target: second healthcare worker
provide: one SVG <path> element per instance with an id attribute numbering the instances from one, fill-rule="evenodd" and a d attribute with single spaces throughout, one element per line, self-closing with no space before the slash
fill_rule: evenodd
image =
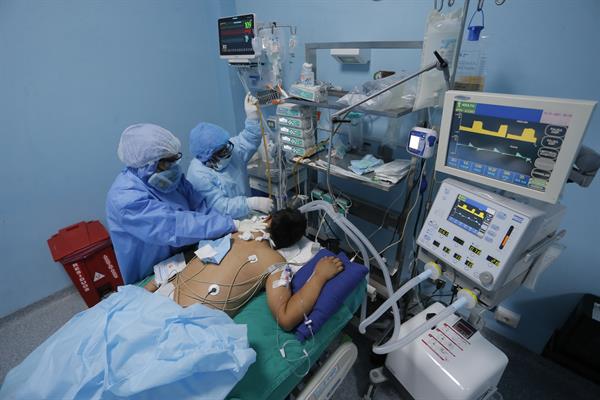
<path id="1" fill-rule="evenodd" d="M 231 138 L 228 132 L 216 125 L 204 122 L 199 123 L 190 133 L 190 151 L 194 158 L 189 165 L 187 178 L 193 185 L 206 199 L 208 206 L 234 218 L 242 218 L 248 215 L 251 210 L 269 213 L 273 206 L 272 200 L 265 197 L 249 197 L 250 193 L 249 182 L 247 172 L 247 164 L 256 151 L 261 141 L 261 135 L 259 123 L 259 117 L 255 98 L 248 94 L 245 99 L 244 105 L 246 114 L 245 127 L 237 136 Z"/>

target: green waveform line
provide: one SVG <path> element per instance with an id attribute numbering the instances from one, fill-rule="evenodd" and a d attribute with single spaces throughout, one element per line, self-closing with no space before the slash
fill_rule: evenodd
<path id="1" fill-rule="evenodd" d="M 473 145 L 470 141 L 467 145 L 457 143 L 456 146 L 460 146 L 473 148 L 477 151 L 484 151 L 491 152 L 508 156 L 519 158 L 530 164 L 534 163 L 533 162 L 532 159 L 523 155 L 521 155 L 518 151 L 514 154 L 510 153 L 505 153 L 501 151 L 494 147 L 492 150 L 478 147 Z"/>

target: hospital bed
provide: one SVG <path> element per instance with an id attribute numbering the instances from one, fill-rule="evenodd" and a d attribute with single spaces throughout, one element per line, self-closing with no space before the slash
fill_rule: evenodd
<path id="1" fill-rule="evenodd" d="M 302 343 L 297 340 L 293 332 L 287 332 L 280 328 L 268 307 L 266 292 L 262 292 L 249 301 L 233 319 L 236 323 L 246 325 L 249 346 L 256 351 L 256 360 L 249 368 L 244 377 L 228 395 L 227 399 L 284 399 L 303 380 L 307 387 L 297 398 L 311 398 L 304 394 L 315 390 L 323 394 L 315 398 L 327 398 L 326 393 L 331 394 L 341 382 L 355 360 L 356 350 L 340 349 L 340 361 L 327 363 L 319 368 L 314 368 L 317 361 L 329 354 L 326 350 L 341 336 L 341 331 L 352 318 L 365 298 L 367 281 L 363 279 L 348 296 L 338 310 L 313 337 Z M 153 274 L 137 284 L 143 286 L 155 277 Z M 282 357 L 281 348 L 286 342 L 285 351 L 286 358 Z M 309 370 L 314 378 L 306 380 Z M 325 380 L 318 377 L 329 378 Z"/>
<path id="2" fill-rule="evenodd" d="M 308 398 L 323 399 L 329 398 L 340 383 L 357 356 L 338 357 L 339 362 L 325 362 L 316 373 L 313 367 L 339 335 L 362 304 L 361 321 L 366 313 L 366 290 L 368 275 L 346 299 L 339 309 L 313 337 L 302 344 L 296 340 L 293 332 L 286 332 L 278 326 L 269 309 L 265 291 L 255 297 L 233 318 L 235 322 L 247 326 L 249 344 L 257 353 L 256 362 L 251 365 L 243 379 L 239 382 L 228 395 L 227 399 L 282 399 L 289 395 L 305 377 L 310 369 L 313 377 L 307 384 L 305 389 L 298 394 L 298 399 Z M 303 212 L 319 211 L 327 213 L 330 217 L 348 236 L 357 246 L 364 259 L 369 259 L 367 251 L 369 247 L 373 258 L 378 258 L 373 255 L 374 250 L 365 237 L 349 222 L 324 201 L 314 201 L 299 209 Z M 285 348 L 286 358 L 282 358 L 281 346 L 288 341 L 293 342 Z M 390 278 L 384 265 L 384 278 Z M 142 287 L 152 276 L 139 283 Z"/>
<path id="3" fill-rule="evenodd" d="M 302 344 L 296 340 L 293 332 L 287 332 L 280 328 L 269 309 L 266 292 L 262 292 L 251 300 L 242 309 L 233 319 L 236 323 L 246 325 L 248 330 L 248 343 L 256 352 L 256 361 L 251 365 L 243 379 L 235 386 L 227 398 L 232 399 L 284 399 L 304 378 L 308 371 L 325 352 L 330 344 L 335 340 L 360 306 L 365 297 L 367 283 L 364 279 L 346 299 L 340 308 L 315 335 L 313 339 L 308 340 Z M 336 388 L 346 374 L 339 374 L 343 368 L 334 363 L 336 381 L 323 386 L 330 391 Z M 289 341 L 293 341 L 285 349 L 287 359 L 283 358 L 280 351 L 281 345 Z M 152 275 L 137 284 L 142 287 L 155 276 Z M 321 371 L 321 375 L 329 377 L 328 371 Z M 312 384 L 318 386 L 320 382 L 316 379 Z M 302 350 L 307 350 L 305 355 Z"/>
<path id="4" fill-rule="evenodd" d="M 233 319 L 236 323 L 246 325 L 248 330 L 248 343 L 257 353 L 256 360 L 250 367 L 242 380 L 236 385 L 227 398 L 232 399 L 274 399 L 283 399 L 303 380 L 308 370 L 313 368 L 316 361 L 320 358 L 331 343 L 336 339 L 358 309 L 365 298 L 366 288 L 366 281 L 362 281 L 346 299 L 340 308 L 315 335 L 313 339 L 309 339 L 303 345 L 296 340 L 293 332 L 287 332 L 280 328 L 273 317 L 267 304 L 267 297 L 264 291 L 250 301 Z M 286 346 L 287 360 L 283 358 L 280 352 L 281 344 L 288 341 L 295 341 L 292 345 Z M 339 384 L 344 375 L 336 374 L 338 378 L 336 382 L 329 382 L 323 386 L 331 390 L 336 388 L 335 383 Z M 144 286 L 149 280 L 153 279 L 153 274 L 137 285 Z M 321 375 L 329 376 L 328 371 L 321 371 Z M 335 372 L 340 368 L 337 364 L 332 364 L 332 368 L 338 366 Z M 317 385 L 321 382 L 313 381 L 313 385 Z M 302 350 L 307 350 L 305 355 Z"/>
<path id="5" fill-rule="evenodd" d="M 1 398 L 164 398 L 169 397 L 184 398 L 276 399 L 285 398 L 303 380 L 293 395 L 296 400 L 330 398 L 356 359 L 357 349 L 351 342 L 339 343 L 340 332 L 361 306 L 361 320 L 365 320 L 366 308 L 365 298 L 367 269 L 348 260 L 344 254 L 337 255 L 345 264 L 344 272 L 330 281 L 301 326 L 293 333 L 282 331 L 271 314 L 265 292 L 250 300 L 233 320 L 221 312 L 198 304 L 183 308 L 165 297 L 131 285 L 124 286 L 94 307 L 78 314 L 30 354 L 21 364 L 10 371 L 0 390 Z M 334 211 L 331 205 L 322 200 L 302 205 L 300 212 L 324 211 L 355 245 L 364 260 L 374 259 L 383 266 L 386 285 L 391 281 L 383 261 L 371 244 L 344 216 Z M 297 291 L 308 280 L 320 257 L 334 254 L 322 249 L 297 272 L 291 284 Z M 306 339 L 303 343 L 296 337 Z"/>
<path id="6" fill-rule="evenodd" d="M 301 359 L 290 363 L 280 355 L 280 345 L 289 340 L 296 340 L 293 333 L 283 331 L 277 324 L 268 307 L 265 291 L 255 298 L 234 318 L 235 323 L 246 324 L 248 328 L 248 336 L 249 344 L 257 353 L 256 362 L 251 365 L 243 379 L 234 388 L 227 398 L 234 399 L 284 399 L 299 384 L 309 367 L 312 367 L 349 321 L 360 306 L 366 293 L 366 282 L 363 281 L 351 294 L 346 300 L 342 306 L 315 335 L 314 339 L 309 339 L 303 344 L 298 343 L 293 346 L 286 346 L 286 352 L 290 358 Z M 303 354 L 302 349 L 306 350 L 308 357 Z"/>
<path id="7" fill-rule="evenodd" d="M 294 338 L 293 334 L 284 331 L 278 326 L 267 305 L 266 293 L 262 293 L 250 301 L 233 320 L 238 323 L 247 325 L 250 346 L 257 352 L 257 358 L 244 377 L 233 389 L 227 398 L 234 399 L 284 399 L 302 381 L 303 377 L 325 351 L 331 342 L 335 340 L 342 330 L 362 304 L 361 321 L 366 315 L 366 289 L 368 276 L 363 280 L 346 299 L 340 308 L 314 337 L 303 344 L 298 343 L 294 350 L 285 348 L 289 358 L 297 359 L 292 363 L 282 357 L 280 350 L 281 344 Z M 356 245 L 365 261 L 373 257 L 382 270 L 386 286 L 391 294 L 392 288 L 390 276 L 383 261 L 367 239 L 347 220 L 333 209 L 330 204 L 323 201 L 314 201 L 300 208 L 303 213 L 318 211 L 327 213 L 336 225 L 341 228 Z M 298 399 L 306 398 L 325 399 L 331 396 L 347 372 L 340 374 L 340 370 L 344 370 L 344 366 L 336 362 L 325 363 L 309 383 L 306 389 L 299 394 Z"/>

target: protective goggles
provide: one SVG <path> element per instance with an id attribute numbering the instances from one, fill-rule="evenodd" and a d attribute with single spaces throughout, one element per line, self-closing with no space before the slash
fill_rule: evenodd
<path id="1" fill-rule="evenodd" d="M 169 169 L 182 158 L 182 153 L 180 152 L 175 155 L 168 157 L 163 158 L 159 160 L 158 164 L 157 169 L 164 170 L 162 171 Z"/>
<path id="2" fill-rule="evenodd" d="M 212 156 L 213 160 L 217 161 L 221 159 L 226 159 L 230 157 L 234 148 L 234 144 L 230 141 L 228 141 L 228 142 L 214 152 Z"/>

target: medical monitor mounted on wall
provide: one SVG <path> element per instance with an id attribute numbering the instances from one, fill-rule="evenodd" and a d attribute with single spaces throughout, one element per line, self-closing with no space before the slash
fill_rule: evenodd
<path id="1" fill-rule="evenodd" d="M 436 170 L 471 181 L 549 203 L 556 203 L 571 169 L 596 102 L 475 92 L 448 91 L 445 96 L 436 163 Z"/>
<path id="2" fill-rule="evenodd" d="M 247 14 L 230 17 L 226 17 L 218 19 L 218 27 L 219 41 L 220 57 L 226 59 L 231 62 L 236 63 L 248 62 L 254 59 L 256 55 L 254 50 L 253 43 L 256 33 L 255 18 L 255 14 Z"/>

